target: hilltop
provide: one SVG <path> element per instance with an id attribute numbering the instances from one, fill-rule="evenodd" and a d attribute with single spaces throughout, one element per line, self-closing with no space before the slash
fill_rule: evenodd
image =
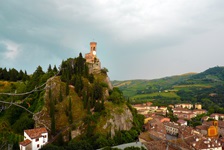
<path id="1" fill-rule="evenodd" d="M 108 70 L 105 68 L 101 68 L 99 59 L 96 58 L 96 55 L 91 55 L 91 62 L 87 62 L 80 52 L 78 57 L 74 58 L 70 58 L 63 60 L 59 68 L 55 67 L 52 69 L 50 64 L 47 72 L 43 71 L 41 66 L 38 66 L 34 73 L 30 76 L 24 75 L 24 80 L 15 77 L 13 81 L 9 79 L 1 78 L 0 85 L 0 98 L 1 102 L 0 125 L 0 144 L 13 144 L 14 148 L 18 148 L 18 142 L 23 140 L 23 130 L 39 127 L 45 127 L 48 131 L 50 139 L 50 143 L 59 148 L 63 148 L 83 149 L 83 146 L 87 146 L 90 149 L 96 149 L 106 146 L 110 146 L 135 141 L 142 128 L 143 120 L 143 116 L 138 114 L 125 99 L 122 92 L 117 88 L 112 87 L 107 74 Z M 4 75 L 9 75 L 9 70 L 1 69 L 5 71 Z M 24 109 L 18 107 L 14 104 L 21 105 Z"/>
<path id="2" fill-rule="evenodd" d="M 124 96 L 128 97 L 132 103 L 140 103 L 146 101 L 153 101 L 154 104 L 163 105 L 173 104 L 182 102 L 201 103 L 203 104 L 203 107 L 209 110 L 210 108 L 210 112 L 224 112 L 223 108 L 224 104 L 223 99 L 224 99 L 224 95 L 222 91 L 224 87 L 224 67 L 216 67 L 210 68 L 200 73 L 189 73 L 181 75 L 174 76 L 151 80 L 138 80 L 116 81 L 112 81 L 113 86 L 118 87 L 124 94 Z"/>

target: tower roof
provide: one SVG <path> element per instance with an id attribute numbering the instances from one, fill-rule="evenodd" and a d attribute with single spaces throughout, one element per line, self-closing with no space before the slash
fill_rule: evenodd
<path id="1" fill-rule="evenodd" d="M 90 45 L 96 45 L 98 43 L 96 42 L 90 42 Z"/>
<path id="2" fill-rule="evenodd" d="M 24 130 L 24 133 L 25 131 L 27 135 L 32 139 L 37 138 L 43 136 L 40 134 L 46 133 L 47 133 L 47 132 L 46 128 L 35 128 L 37 129 L 32 129 Z"/>

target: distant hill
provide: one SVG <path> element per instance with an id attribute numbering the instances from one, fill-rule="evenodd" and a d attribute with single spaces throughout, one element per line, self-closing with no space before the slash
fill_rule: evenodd
<path id="1" fill-rule="evenodd" d="M 123 92 L 125 96 L 130 97 L 135 96 L 139 94 L 143 94 L 157 92 L 169 89 L 173 86 L 183 82 L 190 78 L 191 77 L 197 73 L 185 73 L 187 74 L 173 76 L 169 77 L 165 77 L 160 79 L 146 80 L 134 80 L 116 81 L 118 80 L 112 81 L 113 86 L 118 87 L 119 87 L 122 92 Z"/>
<path id="2" fill-rule="evenodd" d="M 210 68 L 203 72 L 192 77 L 192 79 L 196 79 L 210 81 L 216 81 L 214 82 L 219 81 L 224 81 L 224 67 L 217 67 L 219 66 L 211 68 Z"/>
<path id="3" fill-rule="evenodd" d="M 213 108 L 217 108 L 213 111 L 220 112 L 224 111 L 222 108 L 224 105 L 224 96 L 223 92 L 224 86 L 224 67 L 216 67 L 210 68 L 200 73 L 189 73 L 181 75 L 174 76 L 151 80 L 138 80 L 116 81 L 112 81 L 113 86 L 118 87 L 124 94 L 124 96 L 128 97 L 131 102 L 136 103 L 147 101 L 152 101 L 156 104 L 163 105 L 167 105 L 171 103 L 188 102 L 194 103 L 198 102 L 203 104 L 205 109 Z M 216 95 L 213 97 L 210 95 Z"/>

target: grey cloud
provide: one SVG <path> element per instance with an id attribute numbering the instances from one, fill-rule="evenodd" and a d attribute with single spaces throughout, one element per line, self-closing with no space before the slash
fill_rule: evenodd
<path id="1" fill-rule="evenodd" d="M 102 60 L 102 65 L 108 68 L 111 79 L 153 78 L 156 78 L 181 72 L 184 73 L 188 71 L 201 71 L 202 69 L 212 67 L 216 62 L 223 66 L 220 56 L 222 53 L 219 49 L 224 46 L 221 40 L 223 32 L 224 16 L 223 10 L 224 0 L 186 0 L 178 1 L 174 0 L 162 1 L 145 1 L 131 0 L 127 2 L 120 0 L 113 1 L 103 0 L 90 1 L 84 0 L 73 1 L 73 0 L 38 1 L 20 0 L 22 1 L 4 0 L 0 2 L 0 42 L 8 40 L 20 45 L 22 49 L 21 54 L 14 60 L 7 63 L 7 59 L 3 58 L 1 43 L 0 46 L 0 67 L 11 67 L 15 66 L 21 69 L 26 69 L 30 72 L 34 71 L 37 65 L 47 67 L 49 63 L 58 65 L 64 59 L 77 56 L 79 52 L 86 53 L 89 51 L 89 42 L 95 39 L 98 43 L 98 57 Z M 216 60 L 212 59 L 210 60 L 204 59 L 203 64 L 194 67 L 192 64 L 196 64 L 199 58 L 198 56 L 201 52 L 205 58 L 211 55 L 213 47 L 216 49 L 215 54 Z M 209 36 L 215 36 L 219 39 L 208 46 L 208 44 L 211 40 Z M 175 67 L 167 67 L 167 62 L 173 66 Z M 195 53 L 196 55 L 191 55 L 188 53 Z"/>

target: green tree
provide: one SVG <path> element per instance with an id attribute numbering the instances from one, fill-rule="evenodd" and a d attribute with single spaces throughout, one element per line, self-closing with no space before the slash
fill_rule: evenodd
<path id="1" fill-rule="evenodd" d="M 43 146 L 40 150 L 63 150 L 63 147 L 59 147 L 55 145 L 51 144 L 47 144 Z"/>
<path id="2" fill-rule="evenodd" d="M 75 77 L 74 81 L 75 79 L 74 87 L 75 85 L 75 91 L 80 95 L 83 88 L 83 83 L 81 75 L 77 75 L 73 77 Z"/>
<path id="3" fill-rule="evenodd" d="M 34 123 L 35 123 L 33 119 L 31 119 L 31 118 L 28 114 L 24 113 L 16 120 L 16 121 L 13 125 L 12 127 L 15 132 L 15 133 L 22 134 L 23 134 L 24 130 L 34 128 Z"/>
<path id="4" fill-rule="evenodd" d="M 69 81 L 67 81 L 66 84 L 66 96 L 70 95 L 69 94 Z"/>
<path id="5" fill-rule="evenodd" d="M 62 133 L 60 133 L 57 139 L 54 143 L 55 145 L 60 146 L 64 146 L 65 144 L 65 142 L 64 142 Z"/>
<path id="6" fill-rule="evenodd" d="M 104 68 L 101 69 L 101 73 L 107 74 L 108 70 L 108 69 L 104 67 Z"/>
<path id="7" fill-rule="evenodd" d="M 69 97 L 69 109 L 68 107 L 69 111 L 69 123 L 72 124 L 73 123 L 72 110 L 72 106 L 71 97 Z"/>
<path id="8" fill-rule="evenodd" d="M 51 65 L 49 63 L 48 71 L 47 72 L 49 73 L 53 71 Z"/>
<path id="9" fill-rule="evenodd" d="M 93 150 L 93 148 L 91 144 L 87 141 L 85 140 L 80 141 L 70 142 L 67 148 L 65 149 L 74 150 Z"/>
<path id="10" fill-rule="evenodd" d="M 100 136 L 95 142 L 95 144 L 99 147 L 97 148 L 102 148 L 110 145 L 110 144 L 107 139 L 103 136 Z"/>
<path id="11" fill-rule="evenodd" d="M 103 88 L 99 82 L 100 81 L 96 81 L 95 83 L 94 81 L 93 90 L 93 98 L 97 100 L 98 100 L 102 99 L 103 95 Z"/>
<path id="12" fill-rule="evenodd" d="M 53 71 L 55 75 L 58 71 L 58 70 L 55 64 L 53 70 Z"/>
<path id="13" fill-rule="evenodd" d="M 83 75 L 84 71 L 84 60 L 82 56 L 82 53 L 79 53 L 79 58 L 78 56 L 77 60 L 78 74 Z"/>
<path id="14" fill-rule="evenodd" d="M 41 66 L 38 66 L 36 70 L 33 74 L 28 84 L 27 89 L 28 91 L 32 90 L 39 85 L 43 84 L 42 83 L 41 80 L 42 76 L 46 73 L 44 73 Z M 42 81 L 44 81 L 43 79 Z"/>
<path id="15" fill-rule="evenodd" d="M 131 147 L 127 147 L 123 150 L 147 150 L 142 146 L 141 148 L 132 146 Z"/>
<path id="16" fill-rule="evenodd" d="M 17 80 L 23 80 L 24 72 L 21 70 L 20 70 L 18 75 Z"/>
<path id="17" fill-rule="evenodd" d="M 17 81 L 19 73 L 18 72 L 16 69 L 12 68 L 13 69 L 9 69 L 10 82 L 11 81 L 15 81 L 13 82 Z"/>
<path id="18" fill-rule="evenodd" d="M 124 100 L 123 93 L 117 88 L 113 88 L 113 90 L 110 96 L 109 97 L 109 101 L 111 101 L 116 104 L 118 104 L 124 102 Z"/>
<path id="19" fill-rule="evenodd" d="M 55 125 L 55 104 L 53 98 L 52 97 L 52 93 L 50 88 L 49 90 L 49 94 L 50 106 L 50 110 L 51 124 L 51 132 L 54 136 L 56 128 Z"/>
<path id="20" fill-rule="evenodd" d="M 62 102 L 63 100 L 63 98 L 61 86 L 60 85 L 59 98 L 59 102 Z"/>
<path id="21" fill-rule="evenodd" d="M 83 106 L 85 110 L 87 107 L 88 100 L 87 91 L 83 91 L 83 95 L 82 93 L 83 97 Z"/>
<path id="22" fill-rule="evenodd" d="M 10 78 L 10 76 L 6 68 L 5 67 L 2 71 L 2 74 L 3 80 L 9 80 Z"/>
<path id="23" fill-rule="evenodd" d="M 93 83 L 94 81 L 94 75 L 91 73 L 88 78 L 90 83 Z"/>

